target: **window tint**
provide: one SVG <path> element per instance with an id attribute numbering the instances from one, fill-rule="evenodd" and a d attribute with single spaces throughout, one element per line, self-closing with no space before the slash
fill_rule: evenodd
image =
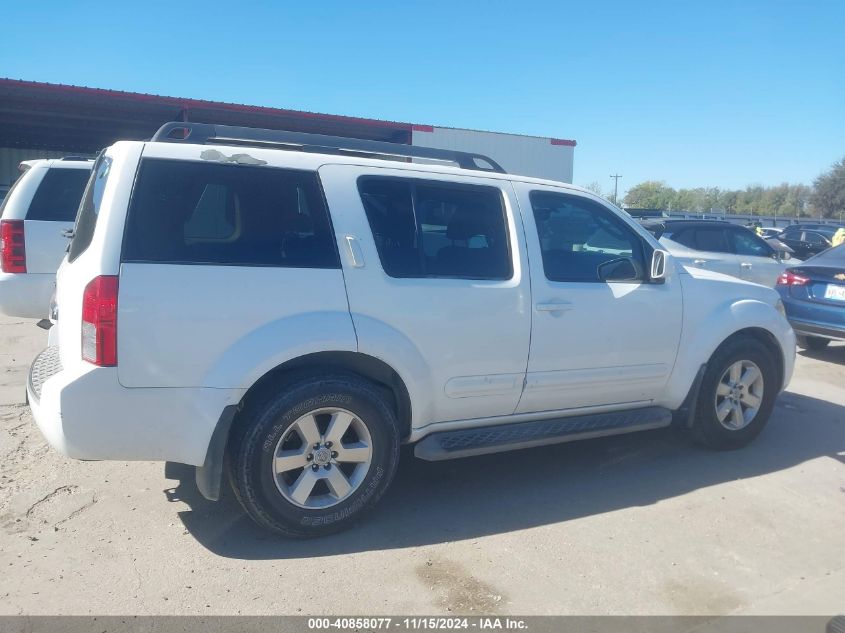
<path id="1" fill-rule="evenodd" d="M 801 229 L 786 229 L 781 235 L 780 239 L 800 240 L 801 236 Z"/>
<path id="2" fill-rule="evenodd" d="M 180 161 L 147 159 L 142 162 L 132 199 L 123 250 L 123 261 L 170 263 L 193 263 L 314 268 L 339 268 L 339 261 L 332 230 L 316 173 L 263 167 L 236 166 Z"/>
<path id="3" fill-rule="evenodd" d="M 447 277 L 477 279 L 507 279 L 513 276 L 502 195 L 498 188 L 431 181 L 391 178 L 364 177 L 359 180 L 359 190 L 383 268 L 391 277 Z"/>
<path id="4" fill-rule="evenodd" d="M 725 235 L 725 231 L 720 227 L 703 227 L 694 229 L 696 249 L 704 251 L 728 253 L 732 252 L 732 248 L 728 245 Z"/>
<path id="5" fill-rule="evenodd" d="M 827 244 L 827 241 L 824 237 L 817 233 L 809 232 L 805 232 L 804 236 L 804 240 L 810 244 L 819 245 L 823 245 Z"/>
<path id="6" fill-rule="evenodd" d="M 731 230 L 729 233 L 732 240 L 735 252 L 740 255 L 767 257 L 771 256 L 774 251 L 765 241 L 748 231 L 740 230 Z"/>
<path id="7" fill-rule="evenodd" d="M 597 202 L 580 196 L 551 192 L 534 191 L 529 195 L 537 228 L 546 278 L 555 281 L 601 282 L 599 268 L 605 263 L 622 258 L 631 258 L 638 273 L 637 279 L 642 279 L 644 268 L 641 238 L 612 212 Z"/>
<path id="8" fill-rule="evenodd" d="M 76 220 L 73 237 L 68 252 L 68 260 L 72 262 L 83 252 L 87 249 L 93 238 L 102 198 L 112 163 L 111 159 L 101 153 L 94 166 L 86 187 Z"/>
<path id="9" fill-rule="evenodd" d="M 695 240 L 695 231 L 690 229 L 679 231 L 671 235 L 670 239 L 689 248 L 696 249 L 697 247 Z"/>
<path id="10" fill-rule="evenodd" d="M 26 216 L 26 220 L 35 220 L 73 222 L 79 209 L 82 196 L 91 172 L 86 169 L 69 169 L 57 168 L 48 170 L 41 182 L 32 200 Z"/>

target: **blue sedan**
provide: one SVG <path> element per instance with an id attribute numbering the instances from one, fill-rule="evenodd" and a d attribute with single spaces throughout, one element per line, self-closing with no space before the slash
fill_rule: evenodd
<path id="1" fill-rule="evenodd" d="M 845 244 L 829 249 L 793 267 L 788 268 L 779 278 L 776 287 L 782 298 L 788 319 L 796 333 L 800 347 L 816 350 L 826 347 L 832 340 L 845 340 Z"/>

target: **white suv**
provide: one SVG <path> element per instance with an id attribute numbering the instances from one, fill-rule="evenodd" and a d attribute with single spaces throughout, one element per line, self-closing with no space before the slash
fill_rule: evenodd
<path id="1" fill-rule="evenodd" d="M 775 291 L 718 274 L 677 265 L 647 231 L 588 192 L 569 185 L 506 174 L 484 157 L 365 141 L 182 123 L 165 126 L 150 142 L 118 142 L 102 154 L 84 197 L 67 260 L 58 272 L 58 345 L 45 350 L 32 365 L 27 394 L 35 419 L 49 442 L 63 454 L 80 459 L 165 460 L 197 465 L 197 485 L 207 498 L 218 499 L 224 466 L 240 504 L 258 524 L 287 535 L 310 536 L 344 528 L 377 502 L 394 476 L 401 443 L 414 443 L 417 457 L 438 460 L 668 426 L 674 419 L 711 448 L 742 447 L 761 431 L 794 366 L 795 340 Z"/>
<path id="2" fill-rule="evenodd" d="M 55 275 L 64 255 L 68 242 L 62 232 L 71 230 L 94 161 L 78 158 L 27 160 L 20 164 L 21 175 L 7 194 L 0 208 L 0 313 L 16 317 L 39 318 L 47 316 L 55 282 Z"/>

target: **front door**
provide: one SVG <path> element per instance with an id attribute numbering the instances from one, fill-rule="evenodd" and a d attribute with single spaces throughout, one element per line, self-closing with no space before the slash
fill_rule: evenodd
<path id="1" fill-rule="evenodd" d="M 517 183 L 515 187 L 523 214 L 529 250 L 533 300 L 532 311 L 532 333 L 526 385 L 517 412 L 529 412 L 615 406 L 643 406 L 660 397 L 672 370 L 680 337 L 682 310 L 681 287 L 676 275 L 659 284 L 646 282 L 648 252 L 642 235 L 616 213 L 596 199 L 572 191 Z M 608 261 L 628 259 L 633 265 L 632 278 L 624 281 L 607 281 Z"/>

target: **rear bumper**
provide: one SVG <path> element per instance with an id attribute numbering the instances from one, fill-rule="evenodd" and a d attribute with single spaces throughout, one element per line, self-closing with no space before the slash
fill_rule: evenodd
<path id="1" fill-rule="evenodd" d="M 48 316 L 50 300 L 55 286 L 55 274 L 45 273 L 0 273 L 0 313 L 10 316 L 26 318 L 43 318 Z"/>
<path id="2" fill-rule="evenodd" d="M 797 335 L 813 336 L 836 340 L 845 340 L 845 327 L 821 322 L 814 322 L 797 320 L 791 319 L 790 322 Z"/>
<path id="3" fill-rule="evenodd" d="M 62 368 L 57 347 L 49 347 L 38 356 L 31 367 L 27 388 L 29 405 L 36 423 L 45 438 L 54 449 L 71 458 L 89 460 L 157 460 L 199 465 L 204 463 L 210 439 L 225 406 L 238 403 L 245 390 L 194 388 L 125 388 L 118 383 L 116 368 L 97 367 L 81 361 L 70 368 Z"/>

